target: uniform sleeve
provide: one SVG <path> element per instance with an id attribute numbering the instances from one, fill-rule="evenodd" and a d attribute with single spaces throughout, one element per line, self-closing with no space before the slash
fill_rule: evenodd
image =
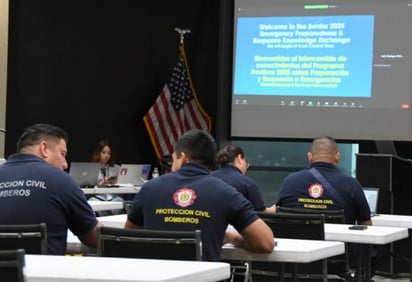
<path id="1" fill-rule="evenodd" d="M 87 233 L 93 229 L 97 223 L 97 220 L 94 212 L 88 202 L 86 197 L 83 192 L 80 188 L 76 183 L 72 182 L 70 186 L 67 205 L 68 205 L 68 227 L 75 235 L 79 236 L 83 235 Z"/>
<path id="2" fill-rule="evenodd" d="M 248 198 L 256 211 L 264 211 L 266 207 L 261 195 L 260 190 L 257 184 L 251 179 L 249 179 L 247 188 Z"/>
<path id="3" fill-rule="evenodd" d="M 231 208 L 233 212 L 231 220 L 229 219 L 230 224 L 234 226 L 234 227 L 239 233 L 245 228 L 255 221 L 259 218 L 256 213 L 250 201 L 245 198 L 242 194 L 238 192 L 233 188 L 231 192 L 232 194 Z"/>
<path id="4" fill-rule="evenodd" d="M 143 202 L 144 196 L 146 192 L 147 186 L 147 184 L 144 184 L 140 190 L 135 196 L 133 200 L 133 204 L 127 215 L 127 219 L 135 225 L 139 226 L 143 226 L 144 222 L 143 207 Z"/>
<path id="5" fill-rule="evenodd" d="M 276 203 L 278 206 L 282 206 L 283 202 L 284 203 L 287 191 L 288 191 L 288 176 L 282 183 L 279 190 L 278 195 L 277 203 Z"/>

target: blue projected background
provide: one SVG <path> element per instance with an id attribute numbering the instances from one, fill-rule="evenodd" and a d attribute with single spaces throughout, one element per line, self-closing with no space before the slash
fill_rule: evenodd
<path id="1" fill-rule="evenodd" d="M 278 95 L 301 96 L 350 97 L 372 97 L 372 79 L 374 39 L 374 15 L 350 15 L 345 16 L 274 17 L 240 17 L 237 21 L 237 29 L 236 60 L 234 72 L 234 95 Z"/>

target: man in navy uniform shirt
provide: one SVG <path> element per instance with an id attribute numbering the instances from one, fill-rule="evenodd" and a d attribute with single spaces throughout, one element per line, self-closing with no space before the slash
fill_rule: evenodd
<path id="1" fill-rule="evenodd" d="M 198 130 L 193 130 L 184 134 L 177 142 L 173 155 L 172 172 L 151 180 L 144 184 L 139 192 L 135 197 L 125 225 L 126 228 L 139 228 L 165 230 L 176 230 L 180 231 L 201 230 L 202 242 L 203 260 L 216 261 L 220 259 L 221 245 L 227 242 L 257 252 L 269 253 L 273 251 L 274 245 L 273 232 L 256 214 L 252 205 L 244 196 L 231 186 L 210 174 L 210 169 L 213 167 L 217 149 L 213 138 L 206 132 Z M 227 231 L 228 224 L 232 225 L 239 233 L 235 231 Z"/>
<path id="2" fill-rule="evenodd" d="M 69 174 L 63 170 L 67 168 L 66 154 L 68 137 L 66 132 L 55 126 L 47 124 L 36 124 L 27 128 L 18 141 L 17 146 L 18 153 L 11 155 L 5 163 L 0 166 L 0 224 L 30 224 L 47 223 L 47 241 L 49 254 L 63 255 L 66 251 L 67 232 L 69 228 L 85 245 L 96 246 L 96 228 L 99 224 L 94 213 L 81 189 Z"/>

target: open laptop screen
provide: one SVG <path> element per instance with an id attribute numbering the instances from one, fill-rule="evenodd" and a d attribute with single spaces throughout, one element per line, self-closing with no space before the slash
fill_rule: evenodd
<path id="1" fill-rule="evenodd" d="M 141 185 L 145 182 L 144 181 L 148 179 L 149 171 L 150 173 L 151 165 L 149 164 L 122 164 L 119 173 L 117 183 L 119 186 L 126 185 Z"/>
<path id="2" fill-rule="evenodd" d="M 365 194 L 367 202 L 368 202 L 370 208 L 371 214 L 376 214 L 377 210 L 378 200 L 379 192 L 379 188 L 369 187 L 363 187 L 363 190 Z"/>
<path id="3" fill-rule="evenodd" d="M 92 187 L 96 185 L 101 166 L 99 163 L 93 162 L 71 162 L 69 173 L 78 184 L 82 187 Z"/>

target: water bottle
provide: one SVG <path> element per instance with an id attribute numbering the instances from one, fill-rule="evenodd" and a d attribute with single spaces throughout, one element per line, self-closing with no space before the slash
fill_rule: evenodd
<path id="1" fill-rule="evenodd" d="M 159 177 L 159 172 L 157 167 L 155 167 L 152 173 L 152 178 L 155 178 Z"/>

